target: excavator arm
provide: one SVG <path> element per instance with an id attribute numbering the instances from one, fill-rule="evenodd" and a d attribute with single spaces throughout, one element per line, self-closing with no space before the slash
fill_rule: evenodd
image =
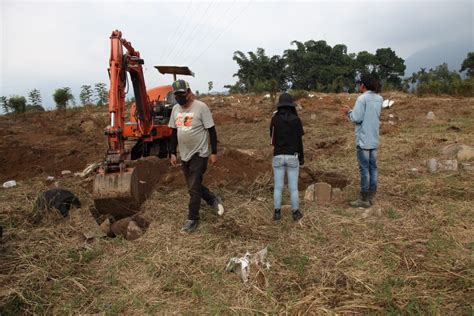
<path id="1" fill-rule="evenodd" d="M 124 127 L 125 98 L 127 81 L 127 72 L 129 72 L 133 87 L 136 103 L 136 109 L 135 114 L 140 132 L 144 137 L 149 136 L 153 125 L 150 103 L 146 90 L 142 66 L 144 62 L 140 55 L 127 40 L 123 39 L 120 31 L 115 30 L 110 37 L 111 41 L 111 52 L 109 64 L 110 83 L 109 98 L 109 110 L 110 124 L 106 129 L 106 133 L 108 140 L 108 149 L 106 157 L 106 171 L 111 171 L 124 168 L 124 162 L 127 154 L 125 150 L 124 139 L 123 135 Z M 125 46 L 127 53 L 122 52 Z"/>
<path id="2" fill-rule="evenodd" d="M 125 110 L 125 97 L 127 85 L 127 73 L 129 73 L 132 83 L 136 102 L 135 109 L 132 115 L 136 118 L 137 132 L 140 139 L 149 139 L 154 128 L 150 101 L 147 94 L 142 67 L 144 62 L 139 53 L 132 47 L 131 43 L 123 39 L 120 31 L 115 30 L 110 37 L 111 43 L 111 49 L 109 65 L 110 84 L 109 97 L 109 111 L 110 125 L 105 128 L 108 144 L 104 166 L 94 179 L 93 196 L 95 207 L 99 213 L 113 216 L 119 218 L 132 215 L 137 212 L 145 197 L 146 183 L 142 181 L 143 175 L 147 173 L 146 166 L 138 167 L 127 160 L 128 153 L 125 147 L 126 138 L 124 134 L 125 124 L 124 114 Z"/>

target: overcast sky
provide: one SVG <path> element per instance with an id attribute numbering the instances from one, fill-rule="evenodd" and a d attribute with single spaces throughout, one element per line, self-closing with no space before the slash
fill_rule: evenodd
<path id="1" fill-rule="evenodd" d="M 223 90 L 223 86 L 237 81 L 232 75 L 237 71 L 237 65 L 232 59 L 234 50 L 255 51 L 258 46 L 264 48 L 268 55 L 281 54 L 291 46 L 291 41 L 326 40 L 329 45 L 346 44 L 349 52 L 368 51 L 374 53 L 377 48 L 391 47 L 399 56 L 405 59 L 421 49 L 454 41 L 467 41 L 474 45 L 474 23 L 473 12 L 474 0 L 413 1 L 307 1 L 303 2 L 239 0 L 232 1 L 120 1 L 11 1 L 1 0 L 1 62 L 0 95 L 26 95 L 33 89 L 39 89 L 46 107 L 54 106 L 51 96 L 56 88 L 70 86 L 79 104 L 80 85 L 101 82 L 108 83 L 107 69 L 110 50 L 110 33 L 116 29 L 121 30 L 123 35 L 140 53 L 145 62 L 145 75 L 147 88 L 172 82 L 172 77 L 159 74 L 153 66 L 160 64 L 188 65 L 196 74 L 195 78 L 188 78 L 192 89 L 207 92 L 207 82 L 213 81 L 215 90 Z"/>

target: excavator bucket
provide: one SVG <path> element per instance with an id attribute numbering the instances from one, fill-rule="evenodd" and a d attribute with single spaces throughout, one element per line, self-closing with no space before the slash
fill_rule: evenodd
<path id="1" fill-rule="evenodd" d="M 107 214 L 119 218 L 130 216 L 137 212 L 141 203 L 140 200 L 138 175 L 135 168 L 128 168 L 126 171 L 104 174 L 97 174 L 94 180 L 93 197 L 96 210 L 101 214 Z"/>
<path id="2" fill-rule="evenodd" d="M 129 167 L 120 172 L 114 172 L 103 174 L 97 174 L 94 180 L 93 191 L 92 195 L 97 213 L 105 215 L 110 215 L 117 219 L 123 218 L 133 215 L 139 211 L 141 205 L 151 193 L 153 189 L 160 180 L 160 175 L 167 169 L 167 162 L 151 156 L 142 158 L 129 162 Z"/>

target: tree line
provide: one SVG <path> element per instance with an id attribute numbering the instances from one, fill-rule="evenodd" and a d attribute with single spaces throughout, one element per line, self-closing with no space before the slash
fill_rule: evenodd
<path id="1" fill-rule="evenodd" d="M 301 90 L 323 92 L 354 92 L 356 79 L 363 73 L 369 73 L 378 78 L 384 90 L 400 90 L 422 94 L 431 93 L 435 94 L 474 95 L 473 71 L 474 67 L 474 53 L 469 53 L 461 68 L 461 72 L 466 71 L 467 77 L 464 81 L 458 72 L 449 72 L 446 63 L 428 71 L 422 69 L 407 78 L 403 79 L 406 70 L 405 61 L 400 57 L 390 47 L 377 49 L 375 54 L 365 51 L 354 53 L 347 53 L 347 45 L 339 44 L 332 47 L 322 40 L 318 41 L 310 40 L 305 42 L 291 41 L 292 48 L 285 50 L 282 55 L 268 56 L 263 48 L 259 48 L 246 54 L 241 51 L 234 52 L 233 59 L 239 67 L 234 76 L 239 80 L 233 85 L 226 85 L 230 93 L 267 92 L 276 92 L 291 89 L 295 91 Z"/>
<path id="2" fill-rule="evenodd" d="M 41 94 L 38 89 L 33 89 L 28 95 L 28 99 L 23 96 L 16 95 L 8 97 L 4 96 L 0 96 L 0 106 L 5 113 L 24 113 L 30 111 L 44 111 Z M 82 85 L 79 97 L 81 106 L 101 106 L 107 104 L 108 100 L 108 91 L 105 83 L 95 83 L 94 86 L 88 85 Z M 70 106 L 76 106 L 76 101 L 70 87 L 62 87 L 55 90 L 52 96 L 56 104 L 56 109 L 64 109 Z"/>

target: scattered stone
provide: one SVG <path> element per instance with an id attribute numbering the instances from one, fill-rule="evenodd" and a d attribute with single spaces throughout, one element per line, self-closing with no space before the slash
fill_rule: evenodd
<path id="1" fill-rule="evenodd" d="M 372 208 L 367 208 L 369 209 L 365 209 L 361 216 L 363 219 L 367 218 L 371 215 L 373 211 Z"/>
<path id="2" fill-rule="evenodd" d="M 378 208 L 374 208 L 372 214 L 378 217 L 381 217 L 382 215 L 382 211 L 380 207 L 376 207 Z"/>
<path id="3" fill-rule="evenodd" d="M 77 228 L 81 233 L 86 240 L 86 241 L 90 241 L 95 238 L 101 238 L 106 236 L 104 232 L 101 229 L 89 210 L 85 209 L 78 209 L 77 212 L 72 213 L 72 218 L 71 219 L 74 224 L 73 227 Z"/>
<path id="4" fill-rule="evenodd" d="M 315 184 L 315 198 L 318 203 L 326 203 L 330 202 L 331 198 L 331 190 L 332 188 L 330 184 L 322 182 L 320 182 Z"/>
<path id="5" fill-rule="evenodd" d="M 3 188 L 10 188 L 15 187 L 17 186 L 17 182 L 14 180 L 10 180 L 3 183 Z"/>
<path id="6" fill-rule="evenodd" d="M 302 109 L 304 108 L 300 105 L 298 103 L 296 107 L 298 111 L 304 110 Z"/>
<path id="7" fill-rule="evenodd" d="M 50 182 L 54 181 L 55 177 L 54 179 L 54 176 L 48 176 L 46 179 L 46 181 L 52 181 Z"/>
<path id="8" fill-rule="evenodd" d="M 434 158 L 430 158 L 432 159 L 427 160 L 427 168 L 430 173 L 434 173 L 437 172 L 437 167 L 438 163 L 436 159 Z"/>
<path id="9" fill-rule="evenodd" d="M 342 195 L 342 190 L 339 188 L 332 188 L 331 199 L 334 200 L 338 200 Z"/>
<path id="10" fill-rule="evenodd" d="M 411 168 L 409 171 L 410 176 L 414 177 L 415 178 L 419 177 L 420 175 L 420 170 L 417 168 Z"/>
<path id="11" fill-rule="evenodd" d="M 135 221 L 130 221 L 128 226 L 127 228 L 126 239 L 129 240 L 134 240 L 140 237 L 144 234 L 143 230 L 137 225 Z"/>
<path id="12" fill-rule="evenodd" d="M 394 119 L 396 117 L 392 114 L 390 114 L 387 116 L 391 119 Z"/>
<path id="13" fill-rule="evenodd" d="M 113 235 L 112 231 L 111 230 L 111 223 L 109 218 L 108 218 L 102 222 L 100 226 L 100 229 L 108 236 L 112 237 Z"/>
<path id="14" fill-rule="evenodd" d="M 450 157 L 455 157 L 460 150 L 461 150 L 464 145 L 460 144 L 451 144 L 442 148 L 441 153 L 443 156 Z"/>
<path id="15" fill-rule="evenodd" d="M 468 173 L 470 174 L 474 174 L 474 164 L 463 162 L 461 164 L 462 169 Z"/>
<path id="16" fill-rule="evenodd" d="M 395 122 L 390 120 L 388 122 L 389 125 L 395 125 Z"/>
<path id="17" fill-rule="evenodd" d="M 73 173 L 69 170 L 63 170 L 61 171 L 61 175 L 64 175 L 62 176 L 66 175 L 70 175 Z"/>
<path id="18" fill-rule="evenodd" d="M 454 159 L 455 160 L 452 160 L 438 161 L 438 168 L 439 170 L 448 171 L 457 171 L 458 169 L 458 161 Z"/>
<path id="19" fill-rule="evenodd" d="M 310 120 L 315 120 L 317 116 L 315 116 L 317 115 L 313 113 L 314 114 L 311 114 L 310 118 L 312 119 Z"/>
<path id="20" fill-rule="evenodd" d="M 429 120 L 433 120 L 435 119 L 435 115 L 434 112 L 431 111 L 427 113 L 426 119 Z"/>
<path id="21" fill-rule="evenodd" d="M 306 188 L 304 199 L 307 201 L 314 201 L 315 195 L 315 186 L 316 185 L 312 184 Z"/>
<path id="22" fill-rule="evenodd" d="M 129 217 L 118 220 L 111 225 L 111 230 L 115 236 L 122 236 L 122 237 L 126 238 L 127 234 L 128 226 L 130 222 L 133 220 Z"/>
<path id="23" fill-rule="evenodd" d="M 456 156 L 459 161 L 469 161 L 474 159 L 474 147 L 469 146 L 465 145 L 462 145 L 460 150 L 458 151 Z"/>

